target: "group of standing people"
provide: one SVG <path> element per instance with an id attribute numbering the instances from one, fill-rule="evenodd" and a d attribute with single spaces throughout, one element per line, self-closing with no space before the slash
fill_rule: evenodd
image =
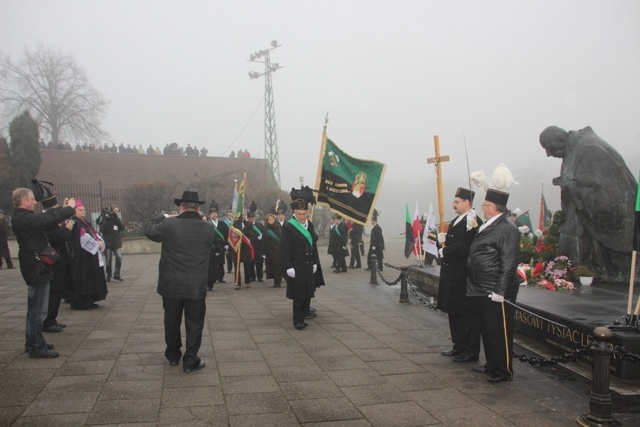
<path id="1" fill-rule="evenodd" d="M 332 267 L 334 273 L 343 273 L 348 271 L 347 268 L 346 258 L 350 256 L 350 259 L 348 268 L 354 269 L 358 269 L 362 268 L 361 256 L 364 256 L 364 226 L 354 222 L 345 223 L 339 214 L 334 214 L 330 219 L 330 226 L 328 248 L 327 253 L 333 257 Z M 369 249 L 367 255 L 367 265 L 366 270 L 370 270 L 370 263 L 373 257 L 377 260 L 377 268 L 383 271 L 384 243 L 384 239 L 381 228 L 378 224 L 378 212 L 374 209 L 371 219 L 371 223 L 372 227 L 370 235 Z"/>
<path id="2" fill-rule="evenodd" d="M 472 371 L 486 374 L 489 382 L 496 383 L 512 380 L 513 376 L 512 360 L 513 354 L 513 321 L 515 309 L 511 304 L 515 304 L 519 286 L 516 273 L 519 248 L 520 234 L 516 226 L 506 215 L 509 194 L 489 188 L 481 207 L 486 223 L 476 216 L 472 206 L 475 193 L 469 189 L 457 188 L 452 207 L 458 216 L 450 223 L 447 233 L 438 233 L 439 253 L 441 264 L 438 297 L 438 308 L 448 314 L 450 330 L 453 348 L 441 353 L 459 363 L 478 361 L 481 341 L 484 349 L 486 364 L 472 367 Z"/>
<path id="3" fill-rule="evenodd" d="M 71 309 L 82 310 L 97 308 L 97 302 L 106 299 L 107 291 L 103 254 L 107 246 L 105 241 L 88 221 L 86 209 L 81 200 L 65 198 L 61 207 L 56 197 L 46 185 L 34 179 L 32 188 L 18 188 L 11 193 L 14 209 L 12 225 L 19 247 L 20 271 L 29 289 L 27 305 L 25 348 L 31 358 L 55 358 L 59 355 L 44 338 L 43 332 L 61 332 L 67 325 L 58 322 L 57 318 L 62 300 L 69 302 Z M 38 202 L 42 203 L 42 213 L 36 213 L 35 209 Z M 117 230 L 118 226 L 112 225 L 112 230 Z"/>

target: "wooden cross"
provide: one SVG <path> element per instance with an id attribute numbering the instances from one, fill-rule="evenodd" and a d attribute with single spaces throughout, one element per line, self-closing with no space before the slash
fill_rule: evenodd
<path id="1" fill-rule="evenodd" d="M 441 163 L 449 161 L 450 159 L 448 155 L 442 157 L 440 154 L 439 136 L 435 135 L 434 137 L 435 157 L 429 158 L 427 160 L 428 164 L 435 164 L 436 168 L 437 183 L 438 201 L 438 205 L 440 221 L 440 231 L 441 233 L 445 231 L 444 228 L 445 223 L 444 216 L 444 204 L 443 197 L 442 182 Z"/>

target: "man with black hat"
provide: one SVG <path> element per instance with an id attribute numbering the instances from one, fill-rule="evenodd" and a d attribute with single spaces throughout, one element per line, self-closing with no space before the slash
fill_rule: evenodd
<path id="1" fill-rule="evenodd" d="M 226 256 L 225 254 L 226 262 L 226 272 L 231 273 L 233 268 L 234 262 L 234 251 L 229 247 L 228 240 L 229 229 L 232 227 L 233 221 L 234 212 L 232 209 L 228 209 L 226 217 L 223 222 L 226 227 L 227 231 L 227 243 L 225 244 L 225 248 Z"/>
<path id="2" fill-rule="evenodd" d="M 31 358 L 57 358 L 59 354 L 53 350 L 53 345 L 47 344 L 42 333 L 43 322 L 48 312 L 48 300 L 51 281 L 53 277 L 52 262 L 46 262 L 42 254 L 49 246 L 46 230 L 57 227 L 59 223 L 69 218 L 75 214 L 75 199 L 69 199 L 66 207 L 55 209 L 39 214 L 34 213 L 35 206 L 38 202 L 32 190 L 25 188 L 17 188 L 12 194 L 14 213 L 12 220 L 12 225 L 19 247 L 20 270 L 28 288 L 28 300 L 26 320 L 25 343 L 25 349 Z M 38 201 L 43 199 L 43 187 L 50 195 L 50 191 L 35 180 L 34 187 L 38 194 Z"/>
<path id="3" fill-rule="evenodd" d="M 282 254 L 283 268 L 286 273 L 285 277 L 287 282 L 286 297 L 293 300 L 293 323 L 295 328 L 301 330 L 308 326 L 304 321 L 306 314 L 309 310 L 311 300 L 314 296 L 316 287 L 324 285 L 324 281 L 320 264 L 317 246 L 317 237 L 313 224 L 308 218 L 308 205 L 310 201 L 315 202 L 313 195 L 305 191 L 292 189 L 291 195 L 292 199 L 291 207 L 294 215 L 289 221 L 285 222 L 282 228 Z"/>
<path id="4" fill-rule="evenodd" d="M 361 251 L 364 252 L 363 243 L 363 236 L 364 226 L 356 222 L 352 222 L 349 232 L 351 255 L 350 259 L 349 268 L 361 268 Z"/>
<path id="5" fill-rule="evenodd" d="M 466 298 L 467 282 L 466 265 L 471 243 L 477 232 L 478 226 L 482 221 L 476 218 L 475 213 L 472 209 L 472 203 L 475 193 L 465 188 L 460 187 L 456 191 L 452 207 L 458 216 L 450 223 L 447 233 L 438 233 L 438 243 L 443 246 L 438 250 L 441 261 L 437 308 L 448 314 L 451 337 L 453 345 L 451 350 L 441 352 L 442 355 L 452 357 L 454 362 L 463 362 L 478 361 L 480 348 L 480 333 L 475 316 L 471 313 L 467 296 Z"/>
<path id="6" fill-rule="evenodd" d="M 257 205 L 253 202 L 252 202 L 247 214 L 247 222 L 251 224 L 250 227 L 252 231 L 250 241 L 254 251 L 253 261 L 251 265 L 252 280 L 260 282 L 263 282 L 264 268 L 264 263 L 262 243 L 264 230 L 264 225 L 260 222 L 256 220 L 256 215 Z"/>
<path id="7" fill-rule="evenodd" d="M 517 276 L 520 234 L 516 226 L 506 215 L 509 194 L 488 188 L 482 208 L 483 215 L 487 220 L 479 229 L 471 244 L 467 264 L 468 275 L 467 288 L 467 295 L 470 299 L 473 312 L 477 315 L 485 354 L 486 362 L 485 366 L 475 366 L 473 371 L 487 373 L 489 382 L 494 383 L 512 380 L 513 374 L 512 359 L 514 306 L 506 304 L 505 300 L 515 303 L 519 287 Z"/>
<path id="8" fill-rule="evenodd" d="M 372 228 L 370 234 L 370 243 L 369 250 L 367 256 L 367 262 L 368 266 L 365 270 L 370 270 L 372 255 L 375 255 L 377 262 L 377 266 L 379 270 L 383 271 L 383 262 L 385 245 L 381 227 L 379 226 L 377 221 L 379 213 L 375 208 L 371 218 Z"/>
<path id="9" fill-rule="evenodd" d="M 199 206 L 205 202 L 199 200 L 197 192 L 185 191 L 180 199 L 174 199 L 174 203 L 180 208 L 180 214 L 176 216 L 159 215 L 151 220 L 145 227 L 145 234 L 150 240 L 162 243 L 161 256 L 159 264 L 158 293 L 162 296 L 164 312 L 164 322 L 166 349 L 164 354 L 172 367 L 178 365 L 182 356 L 183 371 L 187 373 L 204 368 L 205 364 L 197 354 L 201 345 L 206 309 L 207 284 L 210 252 L 216 238 L 216 231 L 206 222 L 202 221 L 199 212 Z M 183 315 L 185 320 L 186 344 L 184 355 L 181 350 L 182 342 L 180 329 Z"/>

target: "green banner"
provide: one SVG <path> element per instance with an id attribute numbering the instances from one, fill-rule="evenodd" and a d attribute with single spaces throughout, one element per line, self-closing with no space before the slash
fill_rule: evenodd
<path id="1" fill-rule="evenodd" d="M 316 187 L 318 191 L 317 202 L 329 206 L 331 210 L 357 223 L 364 225 L 369 223 L 382 182 L 386 167 L 384 163 L 352 157 L 342 150 L 329 138 L 325 138 L 321 150 L 320 170 Z"/>

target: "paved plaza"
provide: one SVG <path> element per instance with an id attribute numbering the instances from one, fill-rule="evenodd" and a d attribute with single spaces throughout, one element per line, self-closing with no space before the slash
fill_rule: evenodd
<path id="1" fill-rule="evenodd" d="M 159 255 L 125 255 L 122 272 L 125 282 L 109 282 L 109 294 L 96 310 L 73 311 L 64 303 L 58 320 L 68 326 L 61 332 L 44 335 L 61 355 L 55 359 L 30 359 L 24 351 L 24 330 L 27 290 L 18 270 L 0 270 L 0 426 L 165 425 L 204 426 L 436 426 L 573 426 L 577 417 L 586 413 L 589 407 L 588 382 L 552 367 L 536 367 L 516 361 L 514 381 L 491 385 L 483 375 L 470 371 L 473 364 L 453 362 L 439 352 L 451 348 L 446 314 L 426 308 L 410 293 L 411 304 L 399 304 L 400 286 L 370 285 L 370 273 L 361 269 L 339 274 L 332 273 L 325 246 L 320 248 L 326 286 L 319 289 L 312 303 L 318 314 L 304 331 L 293 329 L 291 301 L 285 298 L 285 288 L 273 288 L 271 282 L 253 283 L 250 289 L 233 290 L 230 274 L 208 294 L 206 322 L 200 355 L 208 367 L 186 375 L 179 366 L 171 367 L 164 357 L 163 310 L 156 286 Z M 399 266 L 413 262 L 402 257 L 403 239 L 388 239 L 387 262 Z M 640 414 L 624 412 L 614 414 L 625 426 L 640 425 Z M 382 271 L 387 280 L 394 281 L 400 272 L 387 267 Z"/>

